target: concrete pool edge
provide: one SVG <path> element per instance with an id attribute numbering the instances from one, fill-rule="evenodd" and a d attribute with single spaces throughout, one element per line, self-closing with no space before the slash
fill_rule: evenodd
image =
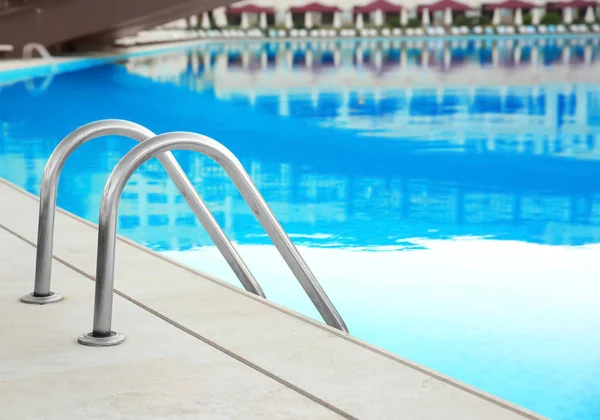
<path id="1" fill-rule="evenodd" d="M 217 288 L 235 292 L 236 296 L 258 303 L 262 306 L 275 310 L 286 317 L 299 321 L 310 328 L 299 327 L 303 333 L 312 337 L 320 335 L 328 339 L 332 337 L 343 340 L 347 345 L 336 344 L 337 348 L 343 348 L 347 351 L 361 353 L 357 349 L 353 350 L 349 345 L 353 345 L 380 357 L 379 361 L 369 355 L 365 356 L 376 365 L 385 364 L 384 359 L 403 366 L 411 370 L 427 376 L 451 387 L 461 391 L 525 418 L 539 419 L 544 417 L 495 396 L 482 391 L 424 367 L 351 336 L 344 334 L 321 323 L 269 301 L 265 301 L 220 280 L 183 265 L 132 241 L 126 238 L 118 237 L 119 246 L 130 248 L 127 252 L 137 254 L 137 260 L 159 260 L 169 265 L 162 264 L 163 270 L 173 271 L 175 267 L 192 275 L 196 281 L 200 278 L 207 280 Z M 37 227 L 37 219 L 38 197 L 1 178 L 0 179 L 0 190 L 14 191 L 16 199 L 11 202 L 13 206 L 19 207 L 19 220 L 11 220 L 9 216 L 10 211 L 0 211 L 0 216 L 4 215 L 4 223 L 0 218 L 0 225 L 10 225 L 5 227 L 14 234 L 35 247 Z M 74 243 L 69 243 L 66 247 L 56 246 L 55 258 L 88 278 L 93 279 L 93 264 L 89 263 L 90 245 L 72 247 Z M 121 289 L 118 278 L 116 288 L 121 291 L 118 294 L 133 303 L 176 326 L 189 334 L 201 334 L 196 330 L 187 326 L 176 317 L 165 314 L 151 304 L 142 301 L 147 297 L 152 298 L 148 293 L 136 296 L 137 290 L 133 293 Z M 82 236 L 90 236 L 90 227 L 95 234 L 98 226 L 63 210 L 59 209 L 57 216 L 57 242 L 61 234 L 60 227 L 61 221 L 65 221 L 71 225 L 76 226 L 78 232 L 75 236 L 78 242 Z M 57 255 L 65 249 L 75 253 L 68 258 Z M 249 310 L 247 317 L 251 318 L 257 312 L 256 308 Z M 86 254 L 84 264 L 75 260 L 83 255 L 75 254 Z M 313 327 L 317 327 L 322 333 L 317 334 Z M 22 219 L 22 215 L 28 215 L 27 220 Z M 90 259 L 95 261 L 95 251 Z M 284 319 L 283 324 L 292 324 Z M 88 253 L 81 252 L 87 247 Z M 270 319 L 276 316 L 267 314 Z M 264 370 L 270 371 L 267 365 Z M 206 340 L 213 341 L 209 336 Z M 349 407 L 342 407 L 343 411 Z M 168 265 L 174 268 L 169 270 Z M 84 235 L 83 230 L 88 230 Z M 223 346 L 223 342 L 217 345 Z"/>
<path id="2" fill-rule="evenodd" d="M 52 71 L 53 65 L 49 60 L 42 59 L 28 60 L 10 60 L 21 62 L 11 68 L 3 68 L 3 63 L 0 59 L 0 87 L 29 79 L 81 70 L 130 58 L 151 55 L 157 55 L 189 49 L 195 46 L 206 44 L 216 45 L 229 43 L 248 44 L 254 43 L 311 42 L 321 43 L 334 42 L 402 42 L 406 43 L 417 42 L 498 41 L 537 41 L 550 39 L 571 40 L 579 40 L 600 39 L 600 33 L 587 33 L 542 34 L 484 35 L 454 35 L 438 36 L 364 37 L 343 37 L 321 38 L 308 37 L 304 38 L 271 38 L 267 37 L 254 39 L 223 39 L 219 38 L 211 39 L 202 38 L 186 41 L 178 41 L 119 48 L 115 47 L 112 51 L 91 53 L 74 57 L 57 56 L 56 70 Z"/>
<path id="3" fill-rule="evenodd" d="M 8 69 L 4 62 L 0 60 L 0 87 L 26 80 L 38 77 L 48 76 L 82 70 L 130 58 L 139 57 L 149 55 L 157 55 L 186 50 L 195 46 L 211 42 L 202 38 L 197 40 L 189 41 L 172 42 L 163 44 L 124 48 L 114 48 L 112 51 L 91 53 L 84 55 L 70 57 L 64 56 L 59 56 L 55 57 L 56 61 L 43 59 L 23 60 L 9 60 L 11 65 Z"/>

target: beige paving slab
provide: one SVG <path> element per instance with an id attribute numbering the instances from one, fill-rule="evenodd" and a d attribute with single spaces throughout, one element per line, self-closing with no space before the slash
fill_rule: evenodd
<path id="1" fill-rule="evenodd" d="M 401 417 L 415 419 L 508 419 L 541 417 L 401 358 L 385 352 L 314 321 L 253 296 L 224 283 L 181 266 L 143 248 L 120 239 L 117 246 L 117 270 L 116 287 L 121 292 L 167 317 L 199 337 L 221 347 L 358 418 L 388 419 Z M 95 273 L 96 227 L 64 213 L 58 213 L 54 255 L 67 261 L 89 276 Z M 0 224 L 6 226 L 33 243 L 36 239 L 37 200 L 5 184 L 0 184 L 0 198 L 11 206 L 0 205 Z M 128 336 L 135 334 L 135 328 L 123 322 L 118 313 L 114 316 L 114 328 Z M 54 289 L 69 296 L 69 289 L 59 290 L 57 285 Z"/>
<path id="2" fill-rule="evenodd" d="M 67 299 L 59 304 L 43 306 L 21 304 L 17 297 L 30 283 L 35 249 L 15 236 L 0 229 L 0 369 L 0 418 L 5 419 L 199 419 L 268 419 L 311 418 L 328 419 L 343 418 L 321 405 L 185 333 L 117 295 L 115 302 L 115 316 L 119 318 L 121 327 L 131 332 L 123 345 L 110 348 L 89 348 L 76 343 L 77 336 L 89 330 L 93 298 L 93 282 L 59 263 L 55 264 L 56 286 L 69 291 Z"/>

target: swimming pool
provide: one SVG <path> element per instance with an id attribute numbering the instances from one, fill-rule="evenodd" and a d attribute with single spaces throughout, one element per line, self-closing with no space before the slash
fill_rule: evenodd
<path id="1" fill-rule="evenodd" d="M 147 57 L 4 87 L 0 90 L 0 176 L 37 194 L 46 159 L 63 136 L 80 125 L 103 117 L 133 120 L 157 132 L 189 130 L 213 136 L 236 153 L 332 299 L 355 336 L 555 419 L 600 419 L 600 307 L 596 269 L 600 238 L 600 50 L 597 37 L 586 40 L 528 40 L 432 42 L 333 41 L 201 46 L 193 50 Z M 124 192 L 120 210 L 120 233 L 178 260 L 237 285 L 237 281 L 155 159 L 137 171 Z M 272 300 L 313 317 L 320 318 L 239 195 L 215 163 L 197 154 L 182 152 L 175 155 Z M 136 143 L 109 136 L 83 145 L 67 163 L 60 185 L 58 205 L 80 216 L 96 222 L 101 190 L 114 164 Z"/>

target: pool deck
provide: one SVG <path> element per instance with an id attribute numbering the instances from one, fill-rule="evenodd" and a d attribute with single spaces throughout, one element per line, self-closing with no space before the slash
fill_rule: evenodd
<path id="1" fill-rule="evenodd" d="M 539 419 L 543 417 L 375 347 L 325 325 L 184 266 L 121 237 L 117 242 L 115 308 L 112 327 L 127 337 L 123 345 L 106 348 L 83 347 L 75 342 L 78 336 L 91 330 L 97 234 L 97 226 L 61 210 L 57 213 L 52 290 L 66 296 L 63 302 L 42 306 L 21 304 L 18 297 L 32 290 L 39 199 L 0 178 L 0 332 L 0 405 L 6 418 L 32 419 L 99 418 L 213 418 L 268 419 L 282 418 L 455 419 Z"/>

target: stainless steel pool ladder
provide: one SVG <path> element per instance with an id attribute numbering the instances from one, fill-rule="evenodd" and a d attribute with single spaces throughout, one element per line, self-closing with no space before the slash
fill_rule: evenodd
<path id="1" fill-rule="evenodd" d="M 56 67 L 56 62 L 55 58 L 51 55 L 45 46 L 39 43 L 35 42 L 28 42 L 23 47 L 23 59 L 29 59 L 33 58 L 33 51 L 37 51 L 42 58 L 50 61 L 52 67 Z"/>
<path id="2" fill-rule="evenodd" d="M 49 61 L 50 71 L 46 76 L 40 87 L 35 87 L 33 79 L 28 79 L 25 84 L 28 91 L 36 94 L 44 92 L 49 86 L 58 70 L 58 65 L 56 59 L 52 56 L 44 45 L 35 42 L 30 42 L 23 46 L 23 59 L 29 59 L 33 58 L 33 52 L 37 51 L 42 58 Z"/>
<path id="3" fill-rule="evenodd" d="M 241 258 L 169 151 L 174 150 L 196 150 L 216 160 L 227 172 L 286 262 L 328 325 L 347 332 L 347 328 L 343 320 L 254 185 L 241 164 L 229 150 L 213 139 L 195 133 L 170 133 L 154 137 L 154 133 L 136 124 L 121 120 L 103 120 L 86 125 L 74 131 L 57 146 L 46 166 L 40 191 L 40 209 L 38 231 L 38 241 L 34 292 L 22 297 L 23 302 L 41 304 L 57 302 L 63 298 L 50 290 L 54 222 L 58 178 L 66 160 L 78 146 L 94 138 L 106 135 L 121 135 L 143 142 L 131 150 L 116 166 L 108 179 L 102 197 L 99 221 L 98 256 L 97 265 L 93 331 L 79 338 L 81 344 L 100 346 L 115 345 L 123 341 L 123 336 L 111 331 L 112 307 L 112 296 L 114 284 L 114 266 L 118 204 L 121 193 L 131 174 L 144 162 L 156 155 L 247 291 L 264 297 L 264 293 Z"/>
<path id="4" fill-rule="evenodd" d="M 85 143 L 98 137 L 110 135 L 118 135 L 131 138 L 140 142 L 155 136 L 153 132 L 137 124 L 121 120 L 102 120 L 85 125 L 74 131 L 60 142 L 51 155 L 45 168 L 40 188 L 40 207 L 39 211 L 37 251 L 34 292 L 24 296 L 20 299 L 26 303 L 43 304 L 61 301 L 63 297 L 51 291 L 51 276 L 54 224 L 58 183 L 62 168 L 73 151 Z M 246 290 L 263 297 L 264 293 L 258 283 L 220 227 L 171 153 L 168 153 L 157 157 L 192 209 Z"/>

